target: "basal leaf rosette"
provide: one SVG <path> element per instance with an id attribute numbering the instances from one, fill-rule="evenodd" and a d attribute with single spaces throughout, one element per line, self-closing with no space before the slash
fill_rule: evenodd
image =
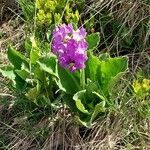
<path id="1" fill-rule="evenodd" d="M 96 33 L 86 36 L 86 30 L 82 27 L 75 30 L 71 24 L 65 25 L 67 24 L 63 24 L 55 28 L 53 32 L 52 45 L 51 44 L 52 49 L 52 53 L 57 56 L 59 65 L 57 64 L 56 70 L 56 74 L 58 78 L 56 82 L 59 88 L 63 94 L 62 98 L 65 103 L 70 109 L 76 121 L 84 126 L 89 127 L 93 125 L 93 124 L 100 116 L 103 117 L 110 111 L 113 103 L 112 96 L 111 98 L 112 93 L 111 92 L 116 83 L 121 77 L 128 68 L 128 57 L 118 57 L 112 58 L 107 54 L 103 54 L 98 57 L 93 55 L 93 51 L 96 49 L 99 44 L 100 38 L 99 33 Z"/>

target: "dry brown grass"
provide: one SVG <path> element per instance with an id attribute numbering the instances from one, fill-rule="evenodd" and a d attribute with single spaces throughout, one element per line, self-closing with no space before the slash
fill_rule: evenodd
<path id="1" fill-rule="evenodd" d="M 85 14 L 93 13 L 92 17 L 98 16 L 96 22 L 97 20 L 98 27 L 97 25 L 95 30 L 100 31 L 103 42 L 101 45 L 105 45 L 105 47 L 108 51 L 112 51 L 116 48 L 115 54 L 116 52 L 120 53 L 121 51 L 125 51 L 128 49 L 120 49 L 119 46 L 120 42 L 124 39 L 130 37 L 128 36 L 132 36 L 132 38 L 136 38 L 136 42 L 134 42 L 134 47 L 132 48 L 132 52 L 137 51 L 141 52 L 142 51 L 146 49 L 149 49 L 150 45 L 149 38 L 150 40 L 150 29 L 145 30 L 145 27 L 149 28 L 150 22 L 150 2 L 145 0 L 118 0 L 120 1 L 112 0 L 99 0 L 101 1 L 92 0 L 89 6 L 87 3 Z M 105 36 L 109 34 L 107 32 L 109 29 L 109 24 L 110 25 L 113 24 L 113 21 L 117 22 L 121 25 L 119 28 L 118 32 L 113 35 L 107 36 Z M 104 24 L 103 26 L 103 20 L 106 16 L 108 17 L 109 15 L 110 19 L 105 23 L 108 24 L 107 28 L 108 28 L 106 31 Z M 126 32 L 123 36 L 119 36 L 124 26 L 128 27 Z M 89 20 L 91 19 L 90 17 Z"/>
<path id="2" fill-rule="evenodd" d="M 0 124 L 0 129 L 6 137 L 9 142 L 7 146 L 6 144 L 7 149 L 16 150 L 27 150 L 29 149 L 34 150 L 38 149 L 47 150 L 127 150 L 125 149 L 149 150 L 150 146 L 149 144 L 150 140 L 150 118 L 139 120 L 135 119 L 139 119 L 137 115 L 137 111 L 135 110 L 137 107 L 134 99 L 126 99 L 126 102 L 121 102 L 124 103 L 118 111 L 107 115 L 107 117 L 99 120 L 92 128 L 88 129 L 78 125 L 73 123 L 74 122 L 68 113 L 68 110 L 63 110 L 63 113 L 58 112 L 53 119 L 44 117 L 36 124 L 31 127 L 29 122 L 27 118 L 23 116 L 19 118 L 12 115 L 13 107 L 7 110 L 7 112 L 5 108 L 5 117 L 9 119 L 9 122 L 6 123 L 2 122 Z M 35 133 L 42 129 L 46 125 L 49 129 L 49 133 L 45 138 L 44 136 L 44 141 L 40 141 Z M 121 90 L 119 94 L 125 95 L 122 98 L 126 96 L 125 92 Z M 27 123 L 29 126 L 30 132 L 27 131 Z M 120 95 L 118 98 L 121 99 Z M 133 105 L 132 107 L 129 105 Z"/>
<path id="3" fill-rule="evenodd" d="M 15 10 L 19 8 L 18 7 L 16 1 L 17 0 L 0 0 L 0 25 L 4 23 L 3 22 L 7 21 L 11 18 L 12 14 L 10 10 L 11 9 Z"/>

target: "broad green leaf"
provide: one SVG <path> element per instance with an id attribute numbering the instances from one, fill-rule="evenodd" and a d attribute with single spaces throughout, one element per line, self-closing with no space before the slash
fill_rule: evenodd
<path id="1" fill-rule="evenodd" d="M 80 124 L 88 128 L 91 127 L 92 124 L 91 123 L 89 118 L 83 119 L 82 120 L 79 116 L 75 115 L 77 116 L 74 116 L 75 121 Z"/>
<path id="2" fill-rule="evenodd" d="M 26 87 L 27 84 L 21 77 L 16 74 L 15 80 L 15 84 L 13 86 L 19 91 L 24 91 Z"/>
<path id="3" fill-rule="evenodd" d="M 30 59 L 31 63 L 35 64 L 38 60 L 40 58 L 40 54 L 39 53 L 36 49 L 32 49 L 30 53 Z"/>
<path id="4" fill-rule="evenodd" d="M 42 70 L 43 70 L 51 75 L 53 75 L 57 77 L 56 72 L 55 74 L 57 59 L 56 61 L 56 57 L 52 55 L 53 56 L 47 56 L 42 58 L 37 62 L 40 66 Z"/>
<path id="5" fill-rule="evenodd" d="M 83 90 L 78 92 L 73 96 L 73 100 L 75 100 L 76 106 L 82 113 L 89 114 L 88 109 L 87 111 L 82 102 L 83 97 L 84 98 L 85 98 L 86 90 Z"/>
<path id="6" fill-rule="evenodd" d="M 106 99 L 103 95 L 99 94 L 100 92 L 100 91 L 96 89 L 96 91 L 90 90 L 92 91 L 88 90 L 86 92 L 86 101 L 84 102 L 83 100 L 84 104 L 90 113 L 92 114 L 94 110 L 96 105 L 101 102 L 104 101 L 106 101 Z"/>
<path id="7" fill-rule="evenodd" d="M 82 102 L 82 101 L 85 97 L 88 98 L 84 95 L 88 94 L 86 93 L 87 91 L 85 90 L 83 90 L 78 92 L 73 96 L 73 100 L 74 99 L 77 109 L 81 112 L 83 113 L 79 113 L 78 111 L 75 112 L 76 116 L 75 114 L 75 120 L 79 123 L 87 127 L 90 127 L 95 119 L 100 115 L 104 115 L 106 102 L 104 97 L 98 93 L 96 92 L 92 92 L 93 95 L 99 99 L 99 101 L 94 107 L 90 108 L 88 106 L 89 104 L 87 100 L 86 99 L 87 104 L 86 105 L 86 109 L 85 106 Z M 97 100 L 96 99 L 92 98 L 93 102 Z M 88 111 L 87 109 L 88 107 Z"/>
<path id="8" fill-rule="evenodd" d="M 56 82 L 60 89 L 64 91 L 69 94 L 75 94 L 78 90 L 79 92 L 81 88 L 80 85 L 80 76 L 79 72 L 70 72 L 66 69 L 63 68 L 57 64 L 56 72 L 59 79 L 57 80 L 56 81 Z"/>
<path id="9" fill-rule="evenodd" d="M 100 102 L 99 104 L 97 104 L 91 117 L 91 124 L 93 120 L 94 122 L 94 120 L 100 113 L 104 113 L 105 111 L 105 101 Z"/>
<path id="10" fill-rule="evenodd" d="M 91 127 L 91 124 L 92 126 L 94 120 L 99 116 L 97 115 L 101 115 L 104 114 L 105 110 L 105 105 L 106 103 L 104 97 L 95 92 L 93 92 L 95 95 L 99 97 L 102 101 L 99 103 L 94 106 L 96 107 L 94 107 L 90 110 L 91 112 L 90 114 L 89 111 L 86 110 L 82 103 L 80 104 L 82 105 L 77 105 L 76 103 L 76 105 L 81 112 L 85 114 L 83 115 L 84 114 L 79 114 L 75 116 L 75 120 L 79 123 L 87 127 Z M 80 90 L 81 94 L 81 96 L 85 96 L 83 95 L 82 94 L 84 94 L 85 91 L 83 91 L 85 90 L 81 91 Z M 78 91 L 79 95 L 80 93 Z M 76 96 L 77 98 L 77 95 Z M 77 100 L 78 102 L 78 99 Z M 81 100 L 80 101 L 81 103 Z"/>
<path id="11" fill-rule="evenodd" d="M 18 69 L 22 69 L 21 68 L 22 63 L 29 63 L 29 60 L 23 55 L 22 54 L 11 47 L 9 47 L 7 52 L 9 61 L 11 62 L 14 67 L 14 68 Z"/>
<path id="12" fill-rule="evenodd" d="M 100 61 L 104 61 L 110 58 L 110 55 L 107 53 L 103 53 L 99 55 L 99 57 Z"/>
<path id="13" fill-rule="evenodd" d="M 41 82 L 45 82 L 46 78 L 45 77 L 44 71 L 41 67 L 37 66 L 34 71 L 34 78 L 35 78 L 41 81 Z"/>
<path id="14" fill-rule="evenodd" d="M 102 61 L 100 66 L 97 71 L 98 74 L 97 75 L 99 83 L 102 88 L 104 92 L 104 93 L 110 91 L 114 85 L 115 83 L 127 69 L 128 67 L 128 58 L 126 57 L 119 57 L 117 58 L 110 58 L 104 61 Z"/>
<path id="15" fill-rule="evenodd" d="M 100 39 L 100 35 L 98 31 L 97 33 L 93 33 L 87 36 L 86 41 L 87 39 L 88 45 L 88 50 L 91 51 L 95 50 L 95 48 L 99 45 Z"/>
<path id="16" fill-rule="evenodd" d="M 87 78 L 88 78 L 93 81 L 96 81 L 97 79 L 97 69 L 100 65 L 101 63 L 99 59 L 97 59 L 99 58 L 90 53 L 88 53 L 88 59 L 86 63 L 85 73 L 86 77 Z"/>
<path id="17" fill-rule="evenodd" d="M 77 99 L 76 101 L 76 105 L 79 110 L 83 113 L 89 114 L 88 110 L 86 110 L 86 109 L 83 104 L 82 105 L 81 99 Z"/>
<path id="18" fill-rule="evenodd" d="M 26 78 L 30 75 L 28 74 L 30 73 L 25 70 L 15 70 L 15 71 L 17 74 L 18 75 L 24 80 L 26 80 Z"/>
<path id="19" fill-rule="evenodd" d="M 86 91 L 87 97 L 89 97 L 91 99 L 95 98 L 94 97 L 93 93 L 91 92 L 96 91 L 98 91 L 98 85 L 97 87 L 96 82 L 92 82 L 89 78 L 87 81 L 86 88 L 85 86 L 87 93 Z"/>
<path id="20" fill-rule="evenodd" d="M 40 86 L 39 88 L 38 84 L 33 88 L 29 89 L 29 90 L 26 94 L 26 96 L 28 99 L 33 101 L 36 102 L 36 100 L 40 93 Z"/>
<path id="21" fill-rule="evenodd" d="M 25 81 L 16 74 L 13 67 L 11 66 L 7 66 L 7 67 L 0 69 L 0 74 L 1 72 L 3 76 L 6 77 L 12 81 L 12 86 L 16 88 L 16 89 L 20 91 L 23 90 L 26 85 Z"/>
<path id="22" fill-rule="evenodd" d="M 92 112 L 93 112 L 93 108 L 94 109 L 96 104 L 102 101 L 102 97 L 101 99 L 99 95 L 98 95 L 100 92 L 99 85 L 98 87 L 98 82 L 97 81 L 93 82 L 88 80 L 88 82 L 86 86 L 86 100 L 84 105 L 86 105 L 87 106 L 89 111 Z"/>
<path id="23" fill-rule="evenodd" d="M 102 101 L 106 101 L 105 97 L 94 91 L 92 93 L 99 97 Z"/>
<path id="24" fill-rule="evenodd" d="M 7 67 L 3 67 L 2 70 L 0 67 L 0 73 L 5 77 L 6 77 L 11 80 L 14 81 L 16 76 L 14 72 L 14 70 L 12 66 L 5 66 Z"/>

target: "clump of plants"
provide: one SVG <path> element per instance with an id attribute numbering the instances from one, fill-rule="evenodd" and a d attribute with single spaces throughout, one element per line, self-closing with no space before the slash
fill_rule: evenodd
<path id="1" fill-rule="evenodd" d="M 150 92 L 150 80 L 148 74 L 149 70 L 145 71 L 144 69 L 139 71 L 138 71 L 135 78 L 134 79 L 132 85 L 134 93 L 134 94 L 138 103 L 138 111 L 141 117 L 145 118 L 149 118 L 150 114 L 150 104 L 149 100 Z"/>
<path id="2" fill-rule="evenodd" d="M 149 94 L 150 90 L 150 80 L 145 78 L 146 79 L 140 80 L 142 81 L 136 80 L 134 80 L 133 84 L 133 88 L 136 95 L 139 96 L 143 97 L 149 95 L 150 93 Z"/>
<path id="3" fill-rule="evenodd" d="M 62 22 L 62 19 L 64 19 L 64 22 L 70 23 L 73 22 L 75 24 L 77 24 L 79 20 L 79 11 L 76 9 L 74 12 L 72 8 L 75 2 L 71 1 L 66 2 L 66 0 L 45 0 L 38 0 L 36 1 L 37 15 L 37 20 L 39 25 L 44 25 L 48 26 L 52 24 L 53 23 L 58 24 Z"/>
<path id="4" fill-rule="evenodd" d="M 118 57 L 112 58 L 107 54 L 102 54 L 98 56 L 94 56 L 93 53 L 94 49 L 96 48 L 100 41 L 100 37 L 99 33 L 93 33 L 88 36 L 84 27 L 80 27 L 76 29 L 70 24 L 63 24 L 56 27 L 52 34 L 52 38 L 50 51 L 42 50 L 39 48 L 34 37 L 30 37 L 30 46 L 26 47 L 26 51 L 24 55 L 19 52 L 11 47 L 9 47 L 7 52 L 10 63 L 8 66 L 1 68 L 1 73 L 12 81 L 12 87 L 17 91 L 24 94 L 28 99 L 33 101 L 38 105 L 45 107 L 52 107 L 52 109 L 58 110 L 62 104 L 67 105 L 76 121 L 81 124 L 88 127 L 92 125 L 95 120 L 101 116 L 104 116 L 110 111 L 114 104 L 113 99 L 111 99 L 111 91 L 114 86 L 116 82 L 123 74 L 127 70 L 128 66 L 128 57 Z"/>

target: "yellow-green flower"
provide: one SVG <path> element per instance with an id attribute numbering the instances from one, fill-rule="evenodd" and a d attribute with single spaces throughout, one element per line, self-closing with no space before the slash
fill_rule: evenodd
<path id="1" fill-rule="evenodd" d="M 146 91 L 150 90 L 150 80 L 148 79 L 143 79 L 143 85 L 142 83 L 143 87 L 143 89 L 144 87 Z"/>
<path id="2" fill-rule="evenodd" d="M 57 24 L 63 22 L 68 23 L 72 23 L 76 25 L 78 24 L 79 18 L 79 13 L 76 9 L 75 13 L 72 9 L 72 2 L 74 1 L 70 1 L 66 2 L 66 0 L 38 0 L 36 1 L 37 13 L 37 21 L 39 26 L 44 25 L 49 26 L 53 23 Z M 62 17 L 65 20 L 61 20 Z M 65 8 L 65 12 L 64 10 Z M 62 15 L 64 16 L 61 16 Z M 53 21 L 55 22 L 52 22 Z"/>
<path id="3" fill-rule="evenodd" d="M 143 79 L 142 81 L 136 80 L 134 80 L 132 86 L 134 91 L 137 96 L 142 96 L 143 97 L 148 95 L 150 91 L 150 80 L 148 79 Z"/>
<path id="4" fill-rule="evenodd" d="M 133 87 L 135 93 L 139 93 L 139 92 L 142 87 L 140 83 L 139 84 L 138 80 L 135 80 L 133 83 L 132 87 Z"/>

